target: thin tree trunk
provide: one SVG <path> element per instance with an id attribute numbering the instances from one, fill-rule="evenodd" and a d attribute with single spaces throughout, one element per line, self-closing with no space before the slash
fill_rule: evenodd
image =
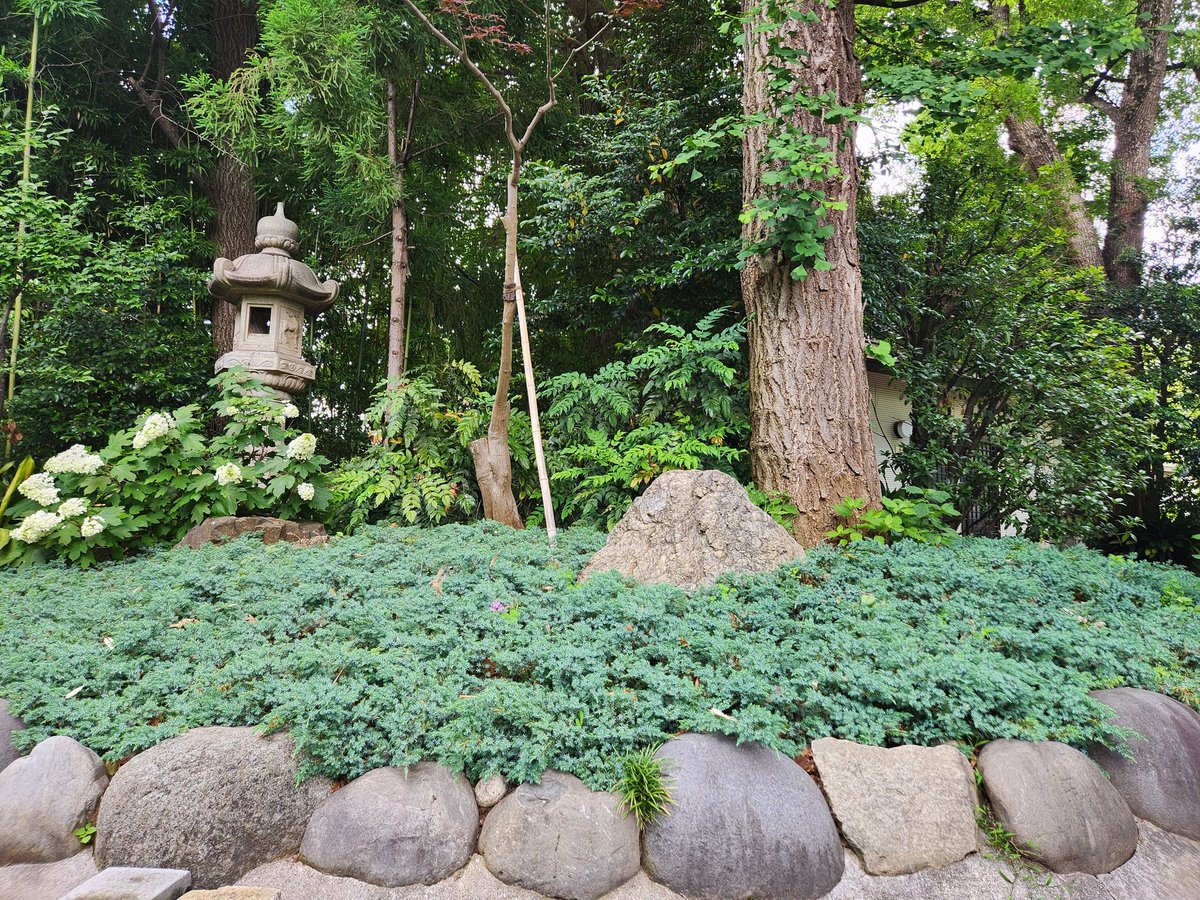
<path id="1" fill-rule="evenodd" d="M 1020 156 L 1024 167 L 1031 176 L 1053 191 L 1066 221 L 1068 246 L 1074 264 L 1080 268 L 1104 267 L 1104 261 L 1100 251 L 1100 238 L 1093 219 L 1087 209 L 1077 181 L 1067 166 L 1053 138 L 1040 123 L 1013 114 L 1004 118 L 1012 150 Z"/>
<path id="2" fill-rule="evenodd" d="M 392 255 L 391 259 L 387 365 L 386 372 L 389 386 L 397 386 L 405 370 L 406 362 L 407 283 L 409 275 L 408 221 L 406 203 L 403 195 L 405 170 L 411 154 L 411 136 L 418 98 L 419 82 L 415 83 L 410 98 L 408 122 L 402 146 L 398 134 L 397 92 L 394 82 L 389 80 L 387 85 L 388 115 L 388 156 L 396 180 L 397 198 L 392 208 Z"/>
<path id="3" fill-rule="evenodd" d="M 827 137 L 835 151 L 842 178 L 821 185 L 831 200 L 846 203 L 846 211 L 829 213 L 825 221 L 834 231 L 824 244 L 830 271 L 812 271 L 802 280 L 792 279 L 790 264 L 763 256 L 750 261 L 742 272 L 743 295 L 749 317 L 749 340 L 752 473 L 759 489 L 786 494 L 800 511 L 793 528 L 800 543 L 815 546 L 836 523 L 831 508 L 845 497 L 864 497 L 872 504 L 879 503 L 880 486 L 870 428 L 856 216 L 857 167 L 852 123 L 831 124 L 803 112 L 795 123 L 810 133 Z M 794 74 L 798 89 L 814 96 L 829 93 L 840 106 L 855 106 L 861 98 L 860 70 L 854 52 L 854 0 L 843 0 L 835 7 L 807 0 L 794 8 L 816 16 L 812 23 L 788 19 L 779 38 L 785 46 L 805 53 L 806 64 Z M 775 110 L 763 67 L 770 53 L 768 34 L 756 28 L 762 14 L 746 27 L 744 106 L 748 114 Z M 761 127 L 750 130 L 744 142 L 744 199 L 747 204 L 761 197 L 766 134 Z M 757 223 L 749 223 L 743 238 L 754 242 L 759 236 Z"/>
<path id="4" fill-rule="evenodd" d="M 518 215 L 518 191 L 522 156 L 515 149 L 508 183 L 506 210 L 503 220 L 505 231 L 505 273 L 501 343 L 498 379 L 487 436 L 473 441 L 470 446 L 486 518 L 518 528 L 524 527 L 512 488 L 512 469 L 509 448 L 509 429 L 511 410 L 508 394 L 512 368 L 513 326 L 516 313 L 516 290 Z"/>
<path id="5" fill-rule="evenodd" d="M 1141 281 L 1141 259 L 1145 237 L 1145 218 L 1149 200 L 1146 188 L 1150 163 L 1150 145 L 1157 119 L 1165 76 L 1170 27 L 1172 23 L 1173 0 L 1137 0 L 1137 21 L 1145 39 L 1145 47 L 1131 52 L 1125 81 L 1119 106 L 1108 110 L 1114 122 L 1115 145 L 1111 165 L 1108 225 L 1102 255 L 1108 276 L 1114 287 L 1126 290 L 1136 287 Z"/>

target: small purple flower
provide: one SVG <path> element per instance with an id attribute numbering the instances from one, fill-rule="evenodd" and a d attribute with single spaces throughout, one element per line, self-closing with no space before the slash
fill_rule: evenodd
<path id="1" fill-rule="evenodd" d="M 495 600 L 490 605 L 490 609 L 495 612 L 505 612 L 508 610 L 508 606 L 504 603 L 498 600 Z"/>

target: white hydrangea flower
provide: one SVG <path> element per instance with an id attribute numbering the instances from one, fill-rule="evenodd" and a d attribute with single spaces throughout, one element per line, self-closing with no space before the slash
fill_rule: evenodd
<path id="1" fill-rule="evenodd" d="M 175 421 L 169 413 L 154 413 L 147 417 L 140 429 L 133 439 L 132 444 L 133 449 L 138 450 L 142 449 L 152 441 L 168 433 L 175 425 Z"/>
<path id="2" fill-rule="evenodd" d="M 42 506 L 50 506 L 59 502 L 60 497 L 59 490 L 55 485 L 52 474 L 43 472 L 29 477 L 20 483 L 18 490 L 23 495 Z"/>
<path id="3" fill-rule="evenodd" d="M 99 516 L 92 515 L 84 519 L 80 526 L 81 535 L 85 538 L 93 537 L 101 533 L 105 530 L 105 521 Z"/>
<path id="4" fill-rule="evenodd" d="M 310 483 L 305 482 L 298 485 L 296 490 L 301 499 L 307 502 L 312 500 L 315 495 L 315 487 Z"/>
<path id="5" fill-rule="evenodd" d="M 15 540 L 30 544 L 36 543 L 56 528 L 62 523 L 62 518 L 56 513 L 40 510 L 28 515 L 19 526 L 10 532 L 10 537 Z"/>
<path id="6" fill-rule="evenodd" d="M 288 419 L 297 417 L 300 415 L 300 411 L 296 405 L 292 403 L 288 403 L 281 409 L 281 414 L 284 419 Z"/>
<path id="7" fill-rule="evenodd" d="M 217 484 L 222 486 L 239 482 L 242 480 L 242 473 L 240 468 L 236 463 L 228 462 L 217 467 L 215 471 L 215 477 Z"/>
<path id="8" fill-rule="evenodd" d="M 48 459 L 43 467 L 46 472 L 85 475 L 94 474 L 103 465 L 103 461 L 99 455 L 89 453 L 83 444 L 75 444 L 68 449 Z"/>
<path id="9" fill-rule="evenodd" d="M 311 458 L 316 451 L 317 441 L 315 435 L 308 433 L 303 433 L 294 439 L 288 444 L 286 453 L 287 459 L 293 459 L 306 460 Z"/>
<path id="10" fill-rule="evenodd" d="M 65 519 L 84 515 L 87 510 L 87 503 L 81 498 L 69 498 L 62 503 L 58 509 L 58 514 Z"/>

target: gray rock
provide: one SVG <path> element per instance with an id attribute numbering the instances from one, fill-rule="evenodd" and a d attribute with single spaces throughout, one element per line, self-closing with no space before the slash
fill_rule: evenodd
<path id="1" fill-rule="evenodd" d="M 72 832 L 91 821 L 109 780 L 102 761 L 94 752 L 67 736 L 54 736 L 39 743 L 27 757 L 17 759 L 0 773 L 0 864 L 52 862 L 74 856 L 82 847 Z"/>
<path id="2" fill-rule="evenodd" d="M 978 766 L 995 814 L 1018 843 L 1055 872 L 1109 873 L 1132 856 L 1137 842 L 1137 826 L 1128 806 L 1094 763 L 1078 751 L 1062 743 L 1000 740 L 988 743 L 979 755 Z"/>
<path id="3" fill-rule="evenodd" d="M 7 700 L 0 698 L 0 772 L 19 757 L 12 743 L 12 733 L 24 729 L 25 725 L 22 720 L 11 714 Z"/>
<path id="4" fill-rule="evenodd" d="M 1089 747 L 1089 754 L 1109 775 L 1112 783 L 1135 814 L 1169 831 L 1200 841 L 1200 713 L 1164 695 L 1139 689 L 1119 688 L 1093 692 L 1090 696 L 1114 710 L 1116 724 L 1135 730 L 1141 737 L 1128 740 L 1128 749 L 1135 758 L 1131 761 L 1103 747 Z"/>
<path id="5" fill-rule="evenodd" d="M 479 781 L 475 786 L 474 791 L 477 804 L 482 809 L 489 809 L 497 804 L 506 796 L 510 789 L 510 785 L 501 775 L 495 774 Z"/>
<path id="6" fill-rule="evenodd" d="M 619 798 L 613 793 L 591 791 L 576 777 L 548 770 L 539 785 L 522 784 L 497 805 L 487 816 L 478 845 L 488 867 L 499 880 L 556 897 L 574 900 L 594 900 L 634 877 L 639 867 L 638 829 L 634 817 L 623 815 Z"/>
<path id="7" fill-rule="evenodd" d="M 663 473 L 643 493 L 612 530 L 606 542 L 583 570 L 584 579 L 595 572 L 611 570 L 643 583 L 672 583 L 688 589 L 713 583 L 726 572 L 753 573 L 766 572 L 803 555 L 803 549 L 786 530 L 750 501 L 747 491 L 730 476 L 715 470 L 689 471 L 680 470 Z"/>
<path id="8" fill-rule="evenodd" d="M 22 900 L 57 900 L 73 888 L 86 881 L 97 873 L 91 849 L 81 851 L 66 859 L 50 863 L 34 864 L 19 864 L 0 867 L 0 898 L 10 898 Z"/>
<path id="9" fill-rule="evenodd" d="M 420 883 L 431 884 L 446 877 L 466 864 L 472 855 L 479 828 L 479 812 L 472 789 L 466 779 L 435 763 L 423 761 L 407 770 L 393 767 L 371 770 L 327 798 L 310 819 L 300 848 L 302 860 L 321 871 L 391 887 Z"/>
<path id="10" fill-rule="evenodd" d="M 112 867 L 102 871 L 64 896 L 61 900 L 177 900 L 188 888 L 191 882 L 191 875 L 187 870 L 154 868 Z"/>
<path id="11" fill-rule="evenodd" d="M 278 861 L 255 869 L 238 881 L 239 885 L 260 885 L 278 888 L 282 893 L 283 900 L 390 900 L 538 900 L 542 895 L 504 884 L 489 872 L 481 857 L 476 854 L 464 868 L 449 878 L 431 886 L 418 885 L 388 888 L 353 879 L 329 875 L 296 862 Z"/>
<path id="12" fill-rule="evenodd" d="M 251 868 L 298 851 L 308 818 L 330 791 L 329 781 L 314 777 L 297 787 L 292 741 L 283 733 L 261 738 L 250 728 L 209 727 L 192 730 L 139 754 L 117 772 L 102 803 L 97 824 L 97 861 L 102 867 L 117 865 L 190 869 L 196 888 L 219 887 L 232 882 Z"/>
<path id="13" fill-rule="evenodd" d="M 226 516 L 206 519 L 188 531 L 176 546 L 197 549 L 209 543 L 220 544 L 234 540 L 249 532 L 262 534 L 262 543 L 270 545 L 281 541 L 306 546 L 325 544 L 328 539 L 324 526 L 315 522 L 297 522 L 264 516 Z"/>
<path id="14" fill-rule="evenodd" d="M 669 740 L 657 753 L 671 782 L 672 801 L 668 814 L 648 826 L 643 837 L 643 863 L 649 877 L 688 897 L 723 900 L 821 897 L 838 883 L 843 871 L 843 851 L 831 813 L 815 783 L 798 765 L 777 751 L 752 743 L 736 746 L 732 738 L 708 734 L 689 734 Z"/>
<path id="15" fill-rule="evenodd" d="M 977 850 L 975 771 L 962 753 L 949 746 L 934 747 L 905 746 L 888 749 L 825 737 L 812 744 L 813 757 L 833 814 L 846 841 L 860 854 L 867 873 L 893 875 L 946 866 Z"/>
<path id="16" fill-rule="evenodd" d="M 853 854 L 847 850 L 845 874 L 841 882 L 823 900 L 1115 900 L 1096 876 L 1077 874 L 1056 874 L 1030 868 L 1019 869 L 986 853 L 969 855 L 963 860 L 939 869 L 928 869 L 915 873 L 897 876 L 872 876 L 863 872 Z M 1152 900 L 1147 897 L 1120 896 L 1117 900 Z"/>
<path id="17" fill-rule="evenodd" d="M 1099 876 L 1101 882 L 1117 900 L 1195 900 L 1200 897 L 1200 844 L 1160 829 L 1148 822 L 1139 822 L 1140 839 L 1137 850 L 1129 861 L 1111 873 Z"/>

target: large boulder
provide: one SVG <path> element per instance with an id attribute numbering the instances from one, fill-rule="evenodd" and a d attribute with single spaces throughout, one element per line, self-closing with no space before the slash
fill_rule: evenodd
<path id="1" fill-rule="evenodd" d="M 978 763 L 984 786 L 998 820 L 1030 854 L 1055 872 L 1109 873 L 1128 860 L 1136 847 L 1138 835 L 1135 819 L 1125 802 L 1094 763 L 1074 748 L 1055 742 L 1029 742 L 1005 739 L 989 742 L 979 754 Z"/>
<path id="2" fill-rule="evenodd" d="M 690 589 L 712 584 L 726 572 L 751 573 L 767 572 L 803 555 L 803 549 L 784 528 L 752 503 L 745 489 L 732 477 L 715 470 L 688 471 L 679 470 L 663 473 L 643 493 L 612 530 L 605 544 L 593 557 L 582 573 L 584 578 L 598 571 L 614 570 L 626 577 L 645 583 L 669 583 Z"/>
<path id="3" fill-rule="evenodd" d="M 934 747 L 905 746 L 888 749 L 862 745 L 849 741 L 825 738 L 812 743 L 813 757 L 834 816 L 847 842 L 859 853 L 868 874 L 895 875 L 944 866 L 959 861 L 978 848 L 974 770 L 964 755 L 951 746 Z"/>
<path id="4" fill-rule="evenodd" d="M 498 803 L 486 817 L 479 843 L 487 867 L 500 881 L 551 896 L 573 900 L 593 900 L 625 883 L 638 872 L 640 858 L 638 829 L 634 818 L 625 814 L 615 793 L 590 791 L 577 777 L 548 770 L 538 785 L 523 784 Z"/>
<path id="5" fill-rule="evenodd" d="M 65 859 L 78 853 L 81 845 L 74 832 L 92 819 L 109 780 L 103 763 L 93 751 L 69 737 L 56 735 L 39 743 L 29 755 L 14 761 L 0 773 L 0 865 L 20 863 L 45 863 Z"/>
<path id="6" fill-rule="evenodd" d="M 300 851 L 303 861 L 322 871 L 390 887 L 420 883 L 431 884 L 449 876 L 470 861 L 479 829 L 479 812 L 473 791 L 466 779 L 433 762 L 422 762 L 407 770 L 393 767 L 371 770 L 327 798 L 316 811 L 307 825 Z"/>
<path id="7" fill-rule="evenodd" d="M 192 730 L 137 755 L 116 773 L 101 805 L 97 826 L 96 856 L 100 867 L 117 866 L 178 868 L 191 870 L 196 888 L 212 888 L 228 884 L 256 866 L 298 851 L 308 818 L 331 790 L 328 780 L 315 777 L 298 786 L 292 741 L 284 734 L 261 737 L 250 728 L 209 727 Z"/>
<path id="8" fill-rule="evenodd" d="M 1135 814 L 1167 830 L 1200 841 L 1200 715 L 1195 710 L 1161 694 L 1139 689 L 1120 688 L 1093 692 L 1090 696 L 1114 710 L 1116 724 L 1131 729 L 1141 735 L 1127 741 L 1127 750 L 1135 757 L 1131 760 L 1101 746 L 1089 747 L 1089 754 L 1109 774 L 1111 782 Z"/>
<path id="9" fill-rule="evenodd" d="M 844 872 L 843 850 L 832 815 L 817 786 L 801 767 L 779 752 L 751 742 L 738 747 L 732 738 L 708 734 L 687 734 L 665 743 L 655 754 L 662 762 L 672 797 L 668 815 L 660 817 L 646 828 L 643 841 L 643 865 L 651 878 L 688 897 L 718 900 L 800 900 L 822 897 L 836 885 Z"/>
<path id="10" fill-rule="evenodd" d="M 11 714 L 7 700 L 0 698 L 0 772 L 19 757 L 12 743 L 12 734 L 16 731 L 22 730 L 25 726 L 22 720 Z"/>
<path id="11" fill-rule="evenodd" d="M 251 533 L 260 533 L 264 544 L 273 544 L 281 541 L 306 546 L 324 544 L 327 540 L 327 534 L 323 525 L 315 522 L 299 522 L 263 516 L 225 516 L 208 518 L 188 531 L 176 546 L 198 549 L 207 544 L 220 544 L 237 539 L 243 535 Z"/>

